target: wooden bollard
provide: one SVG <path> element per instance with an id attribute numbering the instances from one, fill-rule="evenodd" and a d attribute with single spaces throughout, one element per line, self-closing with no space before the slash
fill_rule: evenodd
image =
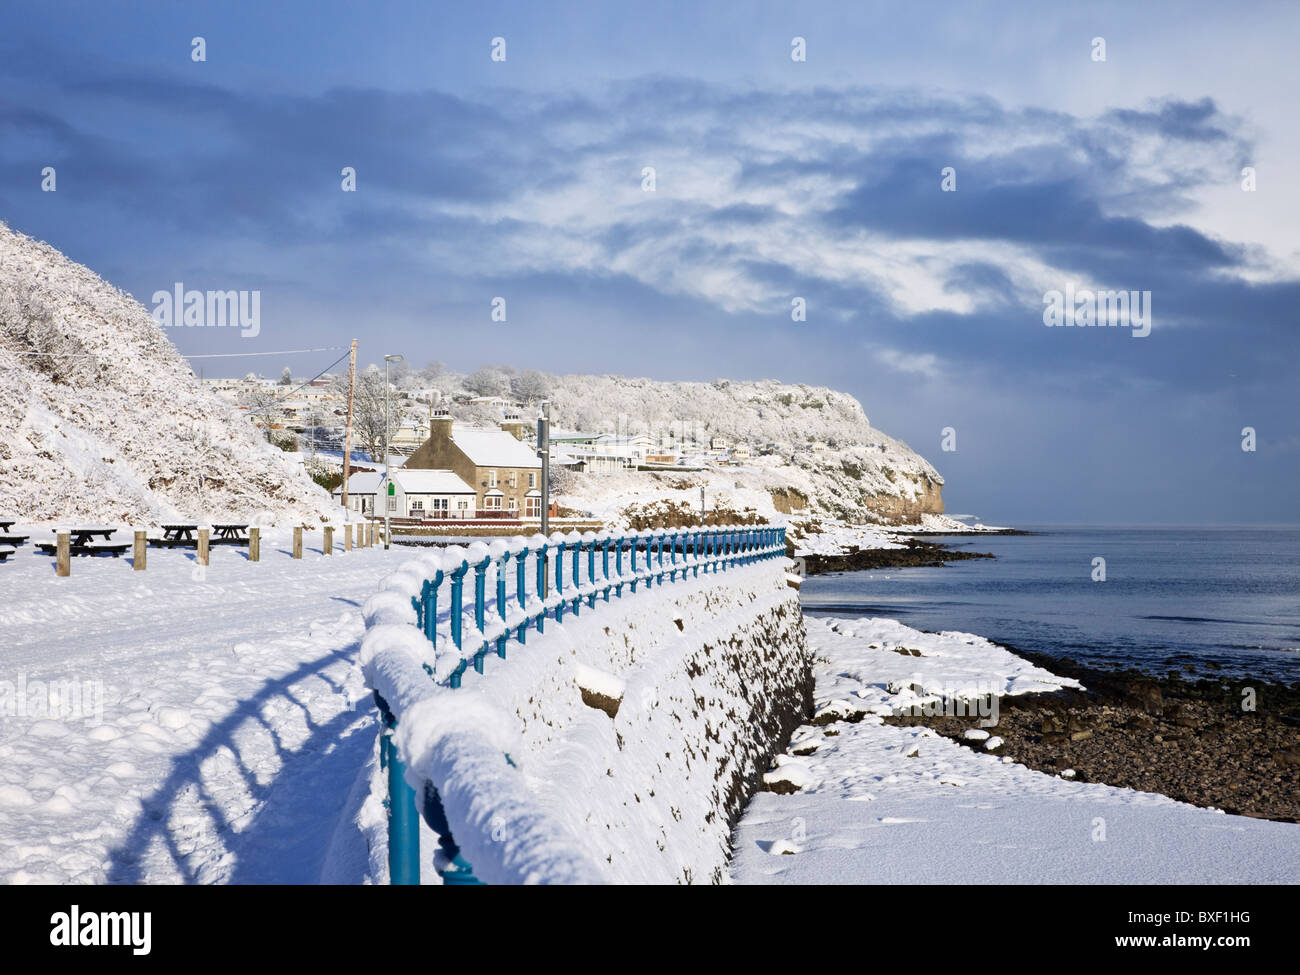
<path id="1" fill-rule="evenodd" d="M 323 530 L 323 554 L 327 556 L 332 555 L 333 541 L 333 526 L 325 526 Z"/>
<path id="2" fill-rule="evenodd" d="M 353 526 L 349 523 L 344 526 L 344 548 L 345 552 L 352 550 L 353 544 Z"/>
<path id="3" fill-rule="evenodd" d="M 70 534 L 65 531 L 56 532 L 56 572 L 58 577 L 68 577 L 70 573 Z"/>
<path id="4" fill-rule="evenodd" d="M 293 532 L 292 559 L 301 559 L 303 552 L 303 526 L 295 526 Z"/>
<path id="5" fill-rule="evenodd" d="M 136 572 L 146 570 L 147 536 L 146 531 L 137 529 L 134 533 L 133 562 L 133 568 Z"/>
<path id="6" fill-rule="evenodd" d="M 256 527 L 250 527 L 248 540 L 249 546 L 249 550 L 248 557 L 250 562 L 258 562 L 260 559 L 260 528 Z"/>
<path id="7" fill-rule="evenodd" d="M 197 556 L 197 565 L 209 566 L 209 529 L 201 527 L 198 531 Z"/>

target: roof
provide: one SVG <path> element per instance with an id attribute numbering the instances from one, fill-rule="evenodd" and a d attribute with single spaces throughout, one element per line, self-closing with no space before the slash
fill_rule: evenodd
<path id="1" fill-rule="evenodd" d="M 475 490 L 451 471 L 410 469 L 405 468 L 393 472 L 394 480 L 406 494 L 475 494 Z"/>
<path id="2" fill-rule="evenodd" d="M 487 428 L 453 426 L 451 439 L 476 466 L 491 467 L 540 468 L 542 464 L 531 447 L 502 430 Z"/>
<path id="3" fill-rule="evenodd" d="M 474 494 L 475 490 L 452 472 L 443 470 L 397 469 L 392 472 L 394 481 L 405 494 Z M 384 476 L 382 472 L 359 472 L 351 475 L 348 481 L 349 494 L 376 494 L 381 492 Z M 340 489 L 335 489 L 335 493 L 340 493 Z"/>
<path id="4" fill-rule="evenodd" d="M 377 494 L 383 478 L 382 472 L 359 472 L 350 475 L 347 484 L 349 494 Z M 341 488 L 336 488 L 334 493 L 341 493 Z"/>

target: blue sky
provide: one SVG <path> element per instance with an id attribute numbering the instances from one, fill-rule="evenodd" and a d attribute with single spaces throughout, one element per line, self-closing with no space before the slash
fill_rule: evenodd
<path id="1" fill-rule="evenodd" d="M 1299 474 L 1300 189 L 1293 180 L 1300 142 L 1293 119 L 1300 9 L 1294 5 L 920 4 L 455 4 L 11 3 L 0 43 L 0 219 L 59 248 L 142 299 L 171 286 L 262 291 L 261 334 L 197 329 L 172 334 L 186 354 L 328 347 L 359 337 L 363 362 L 391 351 L 468 370 L 491 361 L 564 372 L 628 373 L 666 379 L 764 378 L 829 385 L 857 395 L 875 425 L 925 453 L 946 477 L 948 509 L 1005 522 L 1194 523 L 1296 522 Z M 1044 328 L 1043 295 L 1067 285 L 1152 292 L 1153 330 Z M 332 357 L 204 361 L 208 371 L 308 371 Z M 490 300 L 507 298 L 508 322 L 490 322 Z M 807 322 L 790 321 L 791 297 L 807 299 Z M 57 192 L 41 192 L 42 167 L 57 168 Z M 340 190 L 342 167 L 356 167 L 357 192 Z M 1257 429 L 1258 450 L 1240 450 L 1242 427 Z M 942 428 L 957 429 L 957 451 L 940 451 Z M 806 38 L 807 61 L 790 60 L 793 37 Z M 205 38 L 207 61 L 191 61 L 192 37 Z M 956 169 L 956 193 L 939 189 L 946 166 Z M 492 38 L 506 39 L 506 61 L 491 60 Z M 1106 61 L 1092 60 L 1093 37 L 1106 39 Z M 1245 166 L 1256 169 L 1255 192 L 1240 188 Z M 656 170 L 655 192 L 641 188 L 645 166 Z"/>

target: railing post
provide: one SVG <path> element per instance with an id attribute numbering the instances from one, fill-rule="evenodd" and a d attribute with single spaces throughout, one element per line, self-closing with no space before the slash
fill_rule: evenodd
<path id="1" fill-rule="evenodd" d="M 546 608 L 544 604 L 546 575 L 548 559 L 548 545 L 544 540 L 537 549 L 536 574 L 536 596 L 542 603 L 540 614 L 537 619 L 537 629 L 539 634 L 544 632 L 544 623 L 546 616 Z"/>
<path id="2" fill-rule="evenodd" d="M 631 537 L 630 556 L 630 571 L 633 577 L 630 582 L 630 592 L 636 593 L 638 581 L 636 575 L 638 570 L 637 565 L 637 557 L 640 538 L 640 533 L 634 532 Z"/>
<path id="3" fill-rule="evenodd" d="M 526 611 L 526 562 L 529 548 L 525 545 L 523 549 L 516 554 L 516 596 L 522 617 L 517 631 L 517 638 L 521 644 L 526 643 L 527 620 Z"/>
<path id="4" fill-rule="evenodd" d="M 423 618 L 425 635 L 436 648 L 437 598 L 437 591 L 443 580 L 444 575 L 442 569 L 437 569 L 433 580 L 426 580 L 425 585 Z"/>
<path id="5" fill-rule="evenodd" d="M 464 577 L 469 567 L 468 560 L 462 560 L 459 566 L 451 571 L 451 636 L 459 654 L 463 654 L 463 591 Z M 450 676 L 450 687 L 455 688 L 461 687 L 461 676 L 465 669 L 463 656 L 457 668 Z"/>
<path id="6" fill-rule="evenodd" d="M 670 576 L 670 581 L 675 581 L 676 577 L 678 560 L 677 555 L 677 547 L 679 534 L 676 530 L 669 533 L 670 543 L 670 563 L 671 567 Z"/>
<path id="7" fill-rule="evenodd" d="M 625 537 L 620 535 L 615 540 L 615 570 L 619 580 L 615 586 L 615 596 L 621 599 L 623 586 L 622 575 L 623 552 Z"/>
<path id="8" fill-rule="evenodd" d="M 564 608 L 563 589 L 563 558 L 567 543 L 563 541 L 556 543 L 556 594 L 559 598 L 555 610 L 557 623 L 562 621 Z"/>
<path id="9" fill-rule="evenodd" d="M 381 767 L 387 770 L 388 802 L 388 861 L 391 885 L 419 885 L 420 878 L 419 831 L 414 791 L 405 780 L 405 766 L 398 756 L 392 737 L 397 722 L 383 699 L 376 691 L 375 699 L 382 715 L 382 728 L 380 736 L 380 755 Z"/>
<path id="10" fill-rule="evenodd" d="M 508 629 L 505 625 L 506 613 L 506 575 L 510 555 L 508 551 L 500 558 L 497 564 L 497 578 L 496 595 L 497 609 L 503 629 L 497 640 L 497 654 L 499 658 L 505 659 L 507 654 L 506 646 L 508 637 Z"/>
<path id="11" fill-rule="evenodd" d="M 604 600 L 607 604 L 610 600 L 610 593 L 611 589 L 610 578 L 609 549 L 611 538 L 606 534 L 602 541 L 602 568 L 603 580 L 605 584 L 603 590 Z"/>
<path id="12" fill-rule="evenodd" d="M 572 607 L 574 615 L 578 615 L 581 607 L 582 597 L 580 592 L 581 586 L 581 579 L 580 558 L 583 544 L 580 538 L 572 544 L 572 569 L 574 597 L 572 601 Z"/>
<path id="13" fill-rule="evenodd" d="M 485 594 L 486 570 L 491 561 L 489 556 L 485 556 L 481 562 L 475 564 L 475 624 L 479 634 L 483 633 L 486 621 Z M 477 648 L 474 657 L 474 669 L 480 674 L 484 672 L 484 658 L 486 651 L 486 644 Z"/>
<path id="14" fill-rule="evenodd" d="M 588 540 L 588 570 L 590 591 L 588 595 L 588 603 L 589 607 L 594 607 L 596 602 L 597 596 L 595 573 L 595 558 L 597 543 L 594 533 L 588 533 L 593 536 Z"/>

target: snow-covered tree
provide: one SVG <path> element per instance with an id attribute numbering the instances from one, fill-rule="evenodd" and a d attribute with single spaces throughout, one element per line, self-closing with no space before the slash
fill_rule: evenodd
<path id="1" fill-rule="evenodd" d="M 498 367 L 484 366 L 464 379 L 464 388 L 476 396 L 505 396 L 510 394 L 510 377 Z"/>

